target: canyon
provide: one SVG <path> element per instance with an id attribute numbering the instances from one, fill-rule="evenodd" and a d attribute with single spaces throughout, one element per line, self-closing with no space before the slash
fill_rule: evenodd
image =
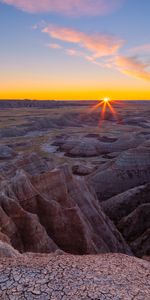
<path id="1" fill-rule="evenodd" d="M 114 105 L 118 115 L 117 121 L 108 111 L 102 126 L 97 126 L 100 115 L 98 111 L 90 112 L 91 102 L 84 102 L 34 101 L 24 100 L 19 107 L 18 101 L 0 101 L 0 138 L 0 271 L 1 299 L 9 299 L 9 293 L 14 295 L 14 299 L 66 299 L 66 285 L 63 289 L 65 277 L 75 280 L 76 274 L 81 273 L 81 285 L 85 283 L 86 294 L 79 288 L 79 298 L 77 298 L 74 285 L 71 290 L 74 299 L 116 299 L 113 290 L 118 289 L 120 299 L 127 299 L 127 290 L 118 288 L 116 281 L 123 282 L 123 275 L 120 270 L 123 266 L 126 276 L 130 276 L 133 299 L 149 299 L 148 295 L 150 244 L 150 109 L 150 102 L 123 102 L 124 106 Z M 34 268 L 38 268 L 42 278 L 44 270 L 43 263 L 48 266 L 44 268 L 49 282 L 49 267 L 55 273 L 55 265 L 59 264 L 58 270 L 62 275 L 62 280 L 58 279 L 58 284 L 63 290 L 57 294 L 57 289 L 45 285 L 44 292 L 38 284 L 35 271 L 34 284 L 35 288 L 31 290 L 24 286 L 25 279 L 30 283 Z M 97 279 L 103 287 L 105 277 L 109 277 L 109 265 L 111 265 L 110 273 L 116 270 L 110 279 L 112 291 L 109 287 L 105 294 L 97 288 Z M 88 280 L 86 270 L 90 271 L 93 265 L 93 277 L 96 281 L 91 283 L 96 287 L 87 289 Z M 3 279 L 9 285 L 7 275 L 11 265 L 12 283 L 7 290 L 3 285 Z M 139 282 L 145 282 L 145 291 L 140 290 Z M 133 288 L 132 283 L 137 275 L 137 281 Z M 67 268 L 67 276 L 63 271 Z M 20 282 L 15 276 L 20 279 L 25 278 Z M 103 272 L 98 268 L 104 268 Z M 51 292 L 51 298 L 47 297 Z M 131 269 L 133 274 L 129 275 Z M 69 268 L 65 267 L 69 263 Z"/>

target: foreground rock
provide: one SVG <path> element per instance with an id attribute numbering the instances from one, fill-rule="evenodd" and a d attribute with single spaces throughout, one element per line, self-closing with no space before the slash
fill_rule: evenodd
<path id="1" fill-rule="evenodd" d="M 70 299 L 75 300 L 102 299 L 109 300 L 124 299 L 149 300 L 150 290 L 150 275 L 149 271 L 150 267 L 150 263 L 136 258 L 118 254 L 113 254 L 89 256 L 75 256 L 65 255 L 61 256 L 51 255 L 41 255 L 35 256 L 30 254 L 29 256 L 23 256 L 17 260 L 7 259 L 0 260 L 0 297 L 2 300 L 13 299 L 19 299 L 23 300 L 27 299 L 52 300 L 66 300 Z"/>
<path id="2" fill-rule="evenodd" d="M 12 246 L 5 242 L 0 241 L 0 259 L 5 258 L 18 258 L 20 256 L 19 252 L 12 247 Z"/>

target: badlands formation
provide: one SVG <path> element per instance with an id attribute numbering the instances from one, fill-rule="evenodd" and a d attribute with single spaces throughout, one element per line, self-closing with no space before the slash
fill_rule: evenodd
<path id="1" fill-rule="evenodd" d="M 24 107 L 18 107 L 18 101 L 0 102 L 1 112 L 0 134 L 1 138 L 0 143 L 0 299 L 85 299 L 150 299 L 150 172 L 150 103 L 126 103 L 124 107 L 116 107 L 119 118 L 115 119 L 108 113 L 102 127 L 97 127 L 99 115 L 97 112 L 89 113 L 89 103 L 52 102 L 45 103 L 30 101 L 24 102 Z"/>

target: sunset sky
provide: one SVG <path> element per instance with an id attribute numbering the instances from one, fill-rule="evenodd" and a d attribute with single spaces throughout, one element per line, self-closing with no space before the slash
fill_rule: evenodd
<path id="1" fill-rule="evenodd" d="M 105 97 L 110 97 L 114 99 L 150 99 L 150 0 L 41 0 L 0 0 L 0 99 L 60 99 L 64 100 L 73 99 L 97 99 Z"/>

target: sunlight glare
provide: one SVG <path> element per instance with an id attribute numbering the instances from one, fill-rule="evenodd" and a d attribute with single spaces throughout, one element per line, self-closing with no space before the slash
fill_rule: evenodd
<path id="1" fill-rule="evenodd" d="M 100 107 L 101 109 L 100 119 L 99 126 L 105 119 L 106 111 L 112 112 L 110 113 L 115 117 L 113 118 L 117 119 L 117 114 L 115 109 L 112 105 L 114 102 L 114 104 L 117 102 L 108 97 L 104 97 L 103 99 L 99 100 L 98 104 L 94 105 L 90 110 L 90 112 L 92 112 L 99 109 Z"/>
<path id="2" fill-rule="evenodd" d="M 108 97 L 106 97 L 103 99 L 101 100 L 104 101 L 106 103 L 107 103 L 112 100 Z"/>

